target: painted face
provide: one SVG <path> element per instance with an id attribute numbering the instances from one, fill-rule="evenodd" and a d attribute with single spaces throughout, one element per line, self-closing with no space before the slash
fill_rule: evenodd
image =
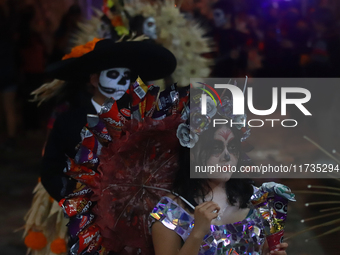
<path id="1" fill-rule="evenodd" d="M 277 213 L 287 214 L 287 204 L 282 203 L 281 201 L 278 201 L 274 203 L 274 207 Z"/>
<path id="2" fill-rule="evenodd" d="M 146 18 L 143 24 L 143 33 L 150 38 L 154 40 L 157 39 L 156 29 L 156 25 L 155 20 L 153 17 L 149 17 L 147 18 Z"/>
<path id="3" fill-rule="evenodd" d="M 105 70 L 100 73 L 99 80 L 99 86 L 98 86 L 100 93 L 109 98 L 112 97 L 116 100 L 118 100 L 124 95 L 130 84 L 130 77 L 131 71 L 127 68 L 114 68 L 106 70 Z"/>
<path id="4" fill-rule="evenodd" d="M 215 25 L 217 27 L 221 27 L 227 22 L 226 17 L 222 9 L 216 8 L 218 9 L 214 9 L 213 14 Z"/>
<path id="5" fill-rule="evenodd" d="M 209 166 L 218 166 L 226 170 L 225 171 L 213 173 L 211 177 L 214 178 L 220 178 L 226 180 L 230 178 L 232 174 L 232 172 L 228 170 L 228 167 L 237 166 L 238 160 L 238 150 L 236 146 L 236 140 L 233 133 L 232 133 L 231 129 L 226 126 L 223 126 L 217 130 L 214 135 L 214 140 L 212 141 L 212 145 L 210 154 L 211 154 L 206 163 L 208 167 Z"/>
<path id="6" fill-rule="evenodd" d="M 112 38 L 111 29 L 110 24 L 108 24 L 104 21 L 101 21 L 100 26 L 99 25 L 98 30 L 99 38 L 110 39 Z"/>

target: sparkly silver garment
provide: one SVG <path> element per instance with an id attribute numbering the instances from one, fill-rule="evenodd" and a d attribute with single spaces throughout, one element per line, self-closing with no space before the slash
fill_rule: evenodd
<path id="1" fill-rule="evenodd" d="M 219 226 L 211 225 L 211 230 L 210 234 L 206 235 L 202 241 L 199 255 L 257 255 L 262 254 L 262 248 L 265 241 L 265 238 L 261 216 L 255 209 L 244 221 Z M 184 209 L 171 199 L 167 197 L 163 197 L 150 214 L 150 225 L 157 220 L 161 222 L 166 227 L 174 231 L 185 241 L 190 234 L 194 226 L 194 218 L 187 213 Z"/>

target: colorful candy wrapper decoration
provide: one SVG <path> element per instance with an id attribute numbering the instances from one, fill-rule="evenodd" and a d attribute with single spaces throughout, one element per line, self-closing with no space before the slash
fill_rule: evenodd
<path id="1" fill-rule="evenodd" d="M 99 255 L 103 254 L 104 251 L 105 253 L 105 249 L 101 246 L 103 237 L 99 234 L 96 238 L 92 240 L 90 244 L 88 246 L 80 255 Z"/>
<path id="2" fill-rule="evenodd" d="M 139 76 L 136 81 L 130 87 L 130 94 L 132 95 L 132 99 L 131 108 L 132 118 L 136 120 L 141 121 L 144 119 L 146 108 L 146 97 L 148 90 L 148 86 L 146 86 Z"/>
<path id="3" fill-rule="evenodd" d="M 109 134 L 105 124 L 106 123 L 101 120 L 100 120 L 98 115 L 94 115 L 88 114 L 87 117 L 87 123 L 86 127 L 93 133 L 96 138 L 103 146 L 107 146 L 112 140 L 111 136 Z"/>
<path id="4" fill-rule="evenodd" d="M 158 120 L 164 119 L 164 118 L 173 114 L 175 113 L 171 110 L 173 109 L 177 106 L 179 98 L 179 94 L 177 90 L 177 86 L 175 83 L 160 93 L 157 103 L 156 109 L 153 114 L 152 117 L 153 119 Z"/>
<path id="5" fill-rule="evenodd" d="M 59 203 L 59 205 L 63 208 L 65 216 L 70 217 L 71 217 L 88 212 L 92 205 L 93 205 L 92 201 L 90 201 L 89 197 L 85 196 L 79 196 L 81 197 L 77 197 L 66 199 L 61 199 Z"/>
<path id="6" fill-rule="evenodd" d="M 95 217 L 94 215 L 88 212 L 82 214 L 80 214 L 70 219 L 70 221 L 67 226 L 68 226 L 69 233 L 71 237 L 72 238 L 76 238 L 76 236 L 88 226 L 92 223 Z"/>
<path id="7" fill-rule="evenodd" d="M 81 132 L 81 141 L 82 139 L 81 145 L 87 148 L 97 155 L 100 155 L 102 145 L 100 144 L 94 135 L 88 128 L 84 127 Z"/>
<path id="8" fill-rule="evenodd" d="M 69 198 L 81 196 L 87 195 L 91 195 L 92 194 L 92 190 L 84 184 L 80 183 L 81 182 L 77 182 L 73 185 L 70 185 L 65 189 L 63 194 L 64 198 Z"/>
<path id="9" fill-rule="evenodd" d="M 131 121 L 131 107 L 130 96 L 127 90 L 127 93 L 126 93 L 116 102 L 118 107 L 118 115 L 119 119 L 123 125 L 124 124 L 127 123 L 130 119 Z"/>
<path id="10" fill-rule="evenodd" d="M 255 209 L 260 212 L 264 221 L 264 226 L 266 237 L 270 251 L 276 250 L 276 245 L 282 243 L 284 232 L 284 230 L 287 214 L 288 201 L 296 201 L 295 196 L 287 186 L 279 184 L 273 182 L 269 182 L 263 184 L 254 194 L 251 198 L 251 202 Z"/>
<path id="11" fill-rule="evenodd" d="M 94 225 L 91 225 L 91 226 L 84 230 L 85 231 L 80 232 L 77 238 L 78 239 L 76 243 L 71 247 L 69 254 L 71 255 L 75 255 L 82 254 L 88 250 L 91 245 L 93 245 L 92 241 L 95 240 L 99 239 L 101 238 L 96 238 L 100 235 L 98 226 Z"/>
<path id="12" fill-rule="evenodd" d="M 119 137 L 121 133 L 123 124 L 120 120 L 118 106 L 113 98 L 109 98 L 104 102 L 98 115 L 100 119 L 104 121 L 109 134 L 113 138 Z"/>
<path id="13" fill-rule="evenodd" d="M 130 93 L 132 96 L 132 108 L 134 111 L 134 107 L 138 105 L 139 103 L 143 101 L 146 95 L 148 90 L 148 86 L 144 84 L 144 83 L 139 76 L 136 81 L 130 87 Z"/>
<path id="14" fill-rule="evenodd" d="M 78 150 L 77 154 L 76 154 L 74 159 L 75 163 L 86 167 L 92 169 L 96 169 L 99 163 L 99 160 L 97 155 L 92 151 L 86 147 L 82 145 L 80 145 L 80 147 Z"/>
<path id="15" fill-rule="evenodd" d="M 68 162 L 68 166 L 64 169 L 64 173 L 67 175 L 80 182 L 87 185 L 87 186 L 92 187 L 94 186 L 94 178 L 99 176 L 99 174 L 93 170 L 83 165 L 78 164 L 77 165 L 73 159 L 69 159 Z"/>
<path id="16" fill-rule="evenodd" d="M 148 93 L 146 95 L 146 104 L 145 115 L 146 117 L 150 117 L 152 116 L 154 111 L 156 107 L 156 103 L 158 99 L 159 95 L 160 88 L 156 86 L 151 85 L 148 89 Z"/>
<path id="17" fill-rule="evenodd" d="M 81 141 L 77 148 L 78 150 L 74 159 L 70 158 L 64 172 L 78 182 L 67 185 L 64 190 L 65 198 L 60 201 L 59 205 L 63 207 L 64 213 L 69 219 L 68 230 L 71 237 L 71 248 L 69 254 L 74 255 L 105 255 L 112 251 L 120 253 L 126 246 L 142 250 L 142 254 L 150 254 L 152 248 L 147 222 L 148 214 L 161 196 L 166 195 L 158 189 L 143 189 L 143 193 L 138 193 L 142 185 L 151 186 L 157 184 L 157 187 L 169 189 L 174 172 L 168 171 L 177 165 L 176 149 L 178 145 L 176 137 L 177 126 L 184 121 L 181 117 L 181 111 L 188 100 L 188 88 L 184 89 L 179 93 L 175 84 L 161 93 L 159 87 L 151 85 L 147 87 L 139 77 L 130 87 L 127 93 L 118 101 L 111 98 L 105 101 L 98 115 L 88 114 L 87 119 L 88 123 L 81 131 Z M 149 152 L 149 156 L 145 157 L 141 154 L 141 150 Z M 179 99 L 183 105 L 179 107 Z"/>
<path id="18" fill-rule="evenodd" d="M 188 85 L 188 86 L 180 88 L 178 94 L 179 92 L 179 100 L 178 104 L 177 109 L 179 112 L 182 112 L 183 108 L 188 104 L 189 99 L 190 85 Z"/>

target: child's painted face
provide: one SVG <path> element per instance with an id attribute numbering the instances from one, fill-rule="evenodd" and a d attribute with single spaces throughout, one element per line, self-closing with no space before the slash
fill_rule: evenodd
<path id="1" fill-rule="evenodd" d="M 143 33 L 150 38 L 154 40 L 158 39 L 157 38 L 156 23 L 154 17 L 149 17 L 147 18 L 146 18 L 143 24 Z"/>
<path id="2" fill-rule="evenodd" d="M 99 86 L 98 86 L 100 93 L 108 98 L 112 97 L 116 100 L 119 100 L 125 93 L 129 87 L 130 83 L 130 75 L 131 71 L 127 68 L 110 68 L 112 69 L 108 69 L 101 72 L 99 78 Z"/>
<path id="3" fill-rule="evenodd" d="M 213 14 L 215 25 L 216 27 L 220 27 L 225 26 L 223 25 L 227 22 L 226 17 L 222 9 L 216 8 L 218 9 L 214 9 Z"/>
<path id="4" fill-rule="evenodd" d="M 217 130 L 214 135 L 214 140 L 212 141 L 212 145 L 210 155 L 206 163 L 207 166 L 218 166 L 225 170 L 232 166 L 236 167 L 238 162 L 239 152 L 237 148 L 235 139 L 234 135 L 231 130 L 231 129 L 226 126 L 223 126 Z M 233 173 L 229 170 L 227 171 L 216 172 L 211 175 L 212 179 L 213 178 L 229 179 Z"/>

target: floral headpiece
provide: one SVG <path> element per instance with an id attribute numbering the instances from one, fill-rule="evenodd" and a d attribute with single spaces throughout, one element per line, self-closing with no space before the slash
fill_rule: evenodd
<path id="1" fill-rule="evenodd" d="M 201 112 L 202 98 L 202 93 L 198 93 L 190 97 L 190 104 L 185 107 L 182 114 L 182 119 L 185 120 L 185 123 L 181 123 L 178 127 L 177 132 L 177 136 L 180 142 L 183 147 L 193 148 L 198 141 L 200 135 L 210 127 L 209 125 L 211 121 L 214 117 L 219 117 L 223 118 L 238 124 L 233 124 L 241 133 L 241 142 L 244 142 L 250 135 L 250 128 L 247 123 L 247 118 L 246 114 L 242 115 L 233 115 L 233 104 L 232 100 L 225 96 L 220 101 L 216 101 L 206 93 L 207 114 L 203 116 Z M 191 108 L 190 110 L 189 105 Z"/>
<path id="2" fill-rule="evenodd" d="M 71 58 L 77 58 L 82 56 L 87 53 L 88 53 L 94 49 L 97 42 L 103 40 L 103 39 L 94 38 L 92 41 L 88 42 L 87 43 L 83 45 L 79 45 L 72 48 L 70 53 L 65 55 L 62 59 L 63 60 L 65 60 Z"/>

